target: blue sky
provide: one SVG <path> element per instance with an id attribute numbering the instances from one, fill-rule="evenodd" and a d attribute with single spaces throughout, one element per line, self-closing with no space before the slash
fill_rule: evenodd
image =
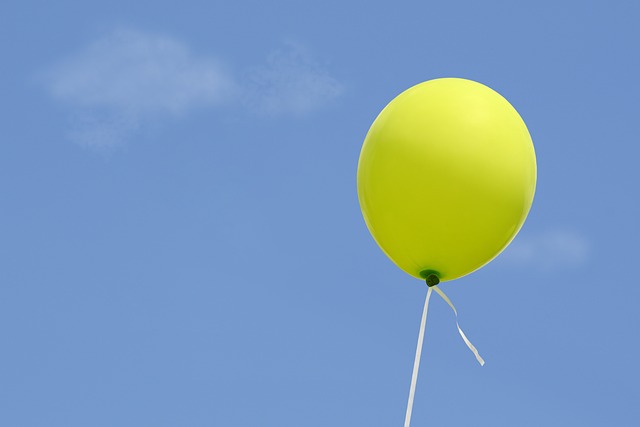
<path id="1" fill-rule="evenodd" d="M 452 76 L 477 80 L 500 92 L 517 108 L 530 129 L 538 158 L 538 188 L 530 216 L 513 244 L 489 265 L 471 275 L 442 286 L 456 304 L 463 328 L 488 363 L 480 368 L 456 332 L 453 314 L 440 298 L 432 299 L 412 425 L 465 426 L 633 426 L 640 417 L 637 266 L 640 210 L 637 136 L 640 58 L 637 54 L 639 7 L 636 2 L 347 2 L 78 2 L 6 1 L 0 5 L 0 127 L 0 426 L 391 426 L 403 422 L 425 286 L 396 268 L 373 243 L 359 211 L 355 180 L 358 154 L 366 132 L 379 111 L 403 89 L 432 78 Z"/>

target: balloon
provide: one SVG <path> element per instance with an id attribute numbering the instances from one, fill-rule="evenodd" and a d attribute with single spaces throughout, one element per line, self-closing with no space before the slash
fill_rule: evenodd
<path id="1" fill-rule="evenodd" d="M 437 277 L 442 281 L 453 280 L 475 271 L 496 257 L 513 239 L 523 224 L 532 204 L 536 183 L 536 161 L 534 149 L 527 127 L 515 109 L 500 94 L 477 82 L 458 78 L 444 78 L 427 81 L 412 87 L 399 95 L 386 106 L 375 120 L 366 136 L 359 159 L 357 177 L 358 198 L 365 221 L 374 239 L 388 257 L 405 272 L 417 278 Z"/>

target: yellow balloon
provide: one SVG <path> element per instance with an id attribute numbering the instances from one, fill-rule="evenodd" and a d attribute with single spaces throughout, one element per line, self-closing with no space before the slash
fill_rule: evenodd
<path id="1" fill-rule="evenodd" d="M 443 78 L 425 82 L 412 87 L 393 99 L 376 118 L 365 139 L 359 159 L 357 177 L 358 196 L 365 221 L 372 236 L 388 257 L 405 272 L 417 278 L 426 278 L 433 273 L 442 281 L 453 280 L 475 271 L 496 257 L 513 239 L 523 224 L 532 204 L 536 183 L 536 160 L 533 144 L 525 123 L 514 108 L 500 94 L 477 82 L 458 78 Z"/>

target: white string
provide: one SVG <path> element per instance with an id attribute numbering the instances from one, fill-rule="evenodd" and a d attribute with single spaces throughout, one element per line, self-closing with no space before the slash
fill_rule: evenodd
<path id="1" fill-rule="evenodd" d="M 460 327 L 457 319 L 458 315 L 457 311 L 455 307 L 450 300 L 438 286 L 432 286 L 435 290 L 453 310 L 455 314 L 456 318 L 456 324 L 459 332 L 461 336 L 465 343 L 468 347 L 474 354 L 478 362 L 479 362 L 482 367 L 485 363 L 483 359 L 479 354 L 477 350 L 473 345 L 468 339 Z"/>
<path id="2" fill-rule="evenodd" d="M 421 322 L 413 369 L 409 396 L 406 414 L 404 427 L 410 427 L 410 423 L 419 368 L 422 350 L 426 325 L 426 321 L 429 303 L 433 288 L 452 309 L 456 317 L 456 322 L 457 328 L 463 340 L 468 347 L 474 354 L 481 367 L 485 363 L 483 358 L 479 355 L 478 351 L 468 339 L 460 327 L 457 319 L 458 315 L 456 308 L 451 301 L 441 289 L 437 286 L 430 286 L 428 290 L 425 301 Z"/>
<path id="3" fill-rule="evenodd" d="M 433 288 L 429 287 L 426 297 L 421 322 L 417 346 L 415 357 L 410 390 L 404 427 L 410 427 L 410 423 L 414 398 L 422 350 L 429 302 Z"/>

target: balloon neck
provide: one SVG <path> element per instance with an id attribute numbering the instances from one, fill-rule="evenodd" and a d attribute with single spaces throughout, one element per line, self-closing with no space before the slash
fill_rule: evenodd
<path id="1" fill-rule="evenodd" d="M 420 272 L 420 277 L 424 278 L 428 286 L 431 287 L 438 285 L 440 282 L 439 276 L 438 272 L 437 272 L 433 270 L 424 270 Z"/>

